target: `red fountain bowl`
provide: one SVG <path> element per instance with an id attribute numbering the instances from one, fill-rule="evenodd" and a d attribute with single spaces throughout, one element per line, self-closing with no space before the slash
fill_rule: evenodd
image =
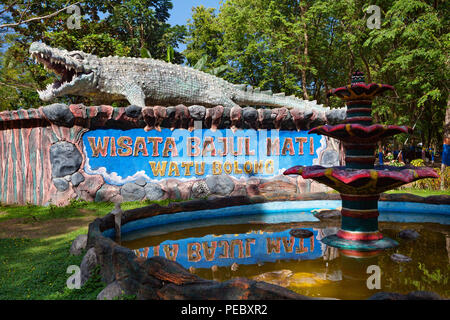
<path id="1" fill-rule="evenodd" d="M 347 86 L 333 89 L 328 92 L 327 97 L 336 96 L 346 101 L 351 100 L 365 99 L 366 100 L 372 100 L 378 95 L 388 90 L 394 91 L 394 87 L 390 85 L 373 83 L 367 84 L 363 82 L 359 82 L 357 83 L 353 83 Z"/>
<path id="2" fill-rule="evenodd" d="M 378 194 L 386 191 L 417 180 L 427 178 L 437 178 L 438 174 L 431 168 L 406 166 L 402 167 L 386 166 L 377 166 L 373 169 L 351 169 L 344 167 L 333 167 L 311 166 L 307 167 L 301 166 L 296 166 L 286 170 L 283 174 L 288 175 L 295 174 L 300 175 L 305 179 L 312 179 L 328 186 L 344 194 L 355 194 L 363 195 Z"/>
<path id="3" fill-rule="evenodd" d="M 412 129 L 406 126 L 388 125 L 384 125 L 376 124 L 368 126 L 357 124 L 341 124 L 333 126 L 325 125 L 313 128 L 308 133 L 313 134 L 325 135 L 345 142 L 358 143 L 374 143 L 387 137 L 402 133 L 413 133 Z"/>

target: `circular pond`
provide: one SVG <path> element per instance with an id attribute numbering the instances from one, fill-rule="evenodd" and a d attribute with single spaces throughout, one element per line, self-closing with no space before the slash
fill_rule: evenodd
<path id="1" fill-rule="evenodd" d="M 358 257 L 325 245 L 320 240 L 329 235 L 336 233 L 340 225 L 340 219 L 321 221 L 315 217 L 313 208 L 334 209 L 340 205 L 340 201 L 290 201 L 238 206 L 217 209 L 175 213 L 133 221 L 122 225 L 122 245 L 131 249 L 140 257 L 161 256 L 179 263 L 187 269 L 203 278 L 222 281 L 237 277 L 242 277 L 280 285 L 305 296 L 345 299 L 365 299 L 381 291 L 404 293 L 415 291 L 433 291 L 444 297 L 450 297 L 450 206 L 401 202 L 380 202 L 379 228 L 383 234 L 399 242 L 399 246 L 370 257 Z M 416 240 L 399 238 L 399 232 L 406 229 L 414 229 L 420 234 Z M 291 231 L 298 228 L 307 229 L 314 234 L 308 238 L 295 237 Z M 393 259 L 392 254 L 400 254 L 410 258 L 409 262 Z M 113 230 L 108 230 L 104 234 L 112 237 Z"/>

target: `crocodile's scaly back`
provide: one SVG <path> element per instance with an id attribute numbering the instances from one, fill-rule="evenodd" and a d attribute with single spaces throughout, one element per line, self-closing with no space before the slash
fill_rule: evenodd
<path id="1" fill-rule="evenodd" d="M 139 106 L 152 105 L 203 105 L 209 108 L 218 105 L 230 108 L 246 105 L 253 106 L 282 107 L 290 109 L 296 109 L 300 112 L 310 113 L 313 111 L 321 118 L 336 122 L 345 118 L 345 108 L 332 110 L 319 105 L 314 101 L 306 101 L 292 96 L 287 98 L 283 93 L 275 94 L 269 91 L 262 91 L 243 85 L 235 85 L 213 75 L 191 68 L 153 59 L 118 57 L 106 57 L 102 58 L 79 51 L 71 51 L 55 49 L 40 43 L 33 43 L 30 49 L 31 55 L 48 68 L 61 75 L 62 79 L 40 93 L 41 98 L 47 101 L 53 98 L 69 94 L 90 97 L 94 98 L 94 103 L 110 103 L 117 100 L 127 100 L 131 104 Z"/>

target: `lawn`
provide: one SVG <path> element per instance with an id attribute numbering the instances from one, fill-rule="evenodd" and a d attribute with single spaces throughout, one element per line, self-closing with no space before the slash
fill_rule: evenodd
<path id="1" fill-rule="evenodd" d="M 22 232 L 23 236 L 19 238 L 4 237 L 0 239 L 0 300 L 21 300 L 25 299 L 48 300 L 78 300 L 82 299 L 95 300 L 98 294 L 105 286 L 100 280 L 99 274 L 95 274 L 81 289 L 68 289 L 66 283 L 71 274 L 67 273 L 67 268 L 71 265 L 80 265 L 83 256 L 71 256 L 68 251 L 74 239 L 79 235 L 88 233 L 88 223 L 97 217 L 104 216 L 113 209 L 114 203 L 90 203 L 82 201 L 73 201 L 70 205 L 63 207 L 50 206 L 44 207 L 31 205 L 25 206 L 18 206 L 0 205 L 0 227 L 5 235 L 5 228 L 18 227 L 24 229 L 34 227 L 44 231 L 39 238 L 34 237 L 35 232 L 29 234 Z M 66 225 L 57 230 L 45 231 L 47 226 L 63 221 L 70 224 L 80 217 L 85 217 L 84 223 L 81 227 L 77 225 L 76 230 L 66 232 Z M 126 210 L 135 208 L 155 202 L 161 205 L 167 205 L 170 201 L 139 202 L 122 203 L 122 209 Z"/>
<path id="2" fill-rule="evenodd" d="M 105 286 L 100 280 L 98 274 L 94 276 L 79 290 L 75 289 L 71 290 L 67 288 L 66 281 L 71 274 L 65 273 L 70 265 L 80 265 L 83 256 L 69 256 L 69 249 L 73 240 L 79 235 L 87 233 L 86 227 L 73 232 L 60 236 L 43 239 L 0 239 L 0 254 L 1 258 L 0 269 L 0 300 L 21 300 L 26 299 L 49 300 L 64 300 L 95 299 L 97 295 Z"/>
<path id="3" fill-rule="evenodd" d="M 53 219 L 62 218 L 71 218 L 82 217 L 88 215 L 92 215 L 101 217 L 112 211 L 114 204 L 109 202 L 90 202 L 77 200 L 73 200 L 68 206 L 60 207 L 53 205 L 45 206 L 29 205 L 25 206 L 11 205 L 2 205 L 0 202 L 0 222 L 11 219 L 20 219 L 24 222 L 40 222 Z M 161 201 L 147 201 L 125 202 L 121 204 L 121 207 L 124 211 L 144 206 L 153 203 L 157 203 L 163 206 L 175 200 L 163 200 Z"/>

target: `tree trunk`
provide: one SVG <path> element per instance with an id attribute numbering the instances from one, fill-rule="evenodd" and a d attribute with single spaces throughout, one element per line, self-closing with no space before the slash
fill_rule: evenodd
<path id="1" fill-rule="evenodd" d="M 366 79 L 368 83 L 372 83 L 372 79 L 371 75 L 370 68 L 369 64 L 360 47 L 360 56 L 365 66 L 366 70 Z"/>
<path id="2" fill-rule="evenodd" d="M 349 44 L 350 57 L 349 62 L 349 73 L 348 75 L 349 81 L 350 84 L 352 80 L 352 76 L 354 71 L 354 63 L 355 61 L 353 53 L 351 49 Z"/>
<path id="3" fill-rule="evenodd" d="M 308 37 L 306 20 L 305 19 L 306 7 L 304 6 L 300 6 L 301 15 L 303 20 L 304 34 L 304 40 L 303 61 L 303 66 L 301 72 L 302 81 L 303 99 L 308 100 L 309 100 L 309 96 L 307 90 L 307 78 L 308 56 L 308 45 L 309 41 Z"/>

